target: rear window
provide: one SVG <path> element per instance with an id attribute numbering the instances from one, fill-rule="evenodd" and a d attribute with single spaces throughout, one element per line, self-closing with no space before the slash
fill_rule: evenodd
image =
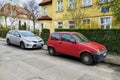
<path id="1" fill-rule="evenodd" d="M 53 33 L 51 37 L 52 40 L 60 40 L 60 34 L 58 33 Z"/>

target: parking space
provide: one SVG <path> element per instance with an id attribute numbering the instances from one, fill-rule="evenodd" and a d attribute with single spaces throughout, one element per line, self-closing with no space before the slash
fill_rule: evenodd
<path id="1" fill-rule="evenodd" d="M 88 66 L 81 63 L 79 59 L 72 57 L 63 55 L 55 56 L 50 56 L 46 50 L 38 49 L 28 50 L 24 50 L 19 47 L 13 46 L 9 46 L 4 42 L 0 42 L 0 80 L 89 80 L 87 79 L 94 80 L 119 80 L 120 76 L 119 78 L 120 74 L 119 69 L 117 70 L 114 69 L 109 67 L 110 66 L 104 65 L 103 63 L 95 64 L 97 65 Z"/>

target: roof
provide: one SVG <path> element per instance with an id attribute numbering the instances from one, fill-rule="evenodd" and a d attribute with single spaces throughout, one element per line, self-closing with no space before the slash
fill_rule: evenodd
<path id="1" fill-rule="evenodd" d="M 42 2 L 38 5 L 40 6 L 49 5 L 47 4 L 52 4 L 52 0 L 42 0 Z"/>
<path id="2" fill-rule="evenodd" d="M 52 20 L 52 18 L 48 16 L 41 16 L 41 17 L 37 19 L 39 20 Z"/>
<path id="3" fill-rule="evenodd" d="M 19 6 L 13 5 L 12 6 L 9 2 L 8 4 L 5 4 L 0 10 L 0 14 L 4 16 L 4 15 L 9 16 L 11 16 L 11 10 L 10 12 L 11 8 L 13 9 L 13 14 L 15 15 L 12 15 L 12 17 L 20 18 L 27 19 L 32 19 L 32 15 L 34 15 L 29 11 Z"/>

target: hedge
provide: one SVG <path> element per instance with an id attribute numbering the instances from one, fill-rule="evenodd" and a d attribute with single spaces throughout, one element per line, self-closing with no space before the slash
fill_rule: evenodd
<path id="1" fill-rule="evenodd" d="M 79 32 L 86 36 L 89 40 L 98 42 L 105 45 L 108 51 L 109 52 L 113 52 L 119 54 L 120 54 L 120 29 L 55 29 L 56 32 L 63 31 L 64 31 Z"/>
<path id="2" fill-rule="evenodd" d="M 46 45 L 50 34 L 50 30 L 49 29 L 45 29 L 45 27 L 42 31 L 41 36 L 43 39 L 45 43 Z"/>
<path id="3" fill-rule="evenodd" d="M 10 29 L 8 28 L 0 28 L 0 37 L 5 38 L 6 36 L 6 35 Z"/>

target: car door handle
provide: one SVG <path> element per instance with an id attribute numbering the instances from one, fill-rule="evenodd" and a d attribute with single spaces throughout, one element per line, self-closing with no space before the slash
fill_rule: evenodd
<path id="1" fill-rule="evenodd" d="M 62 42 L 59 43 L 62 44 Z"/>

